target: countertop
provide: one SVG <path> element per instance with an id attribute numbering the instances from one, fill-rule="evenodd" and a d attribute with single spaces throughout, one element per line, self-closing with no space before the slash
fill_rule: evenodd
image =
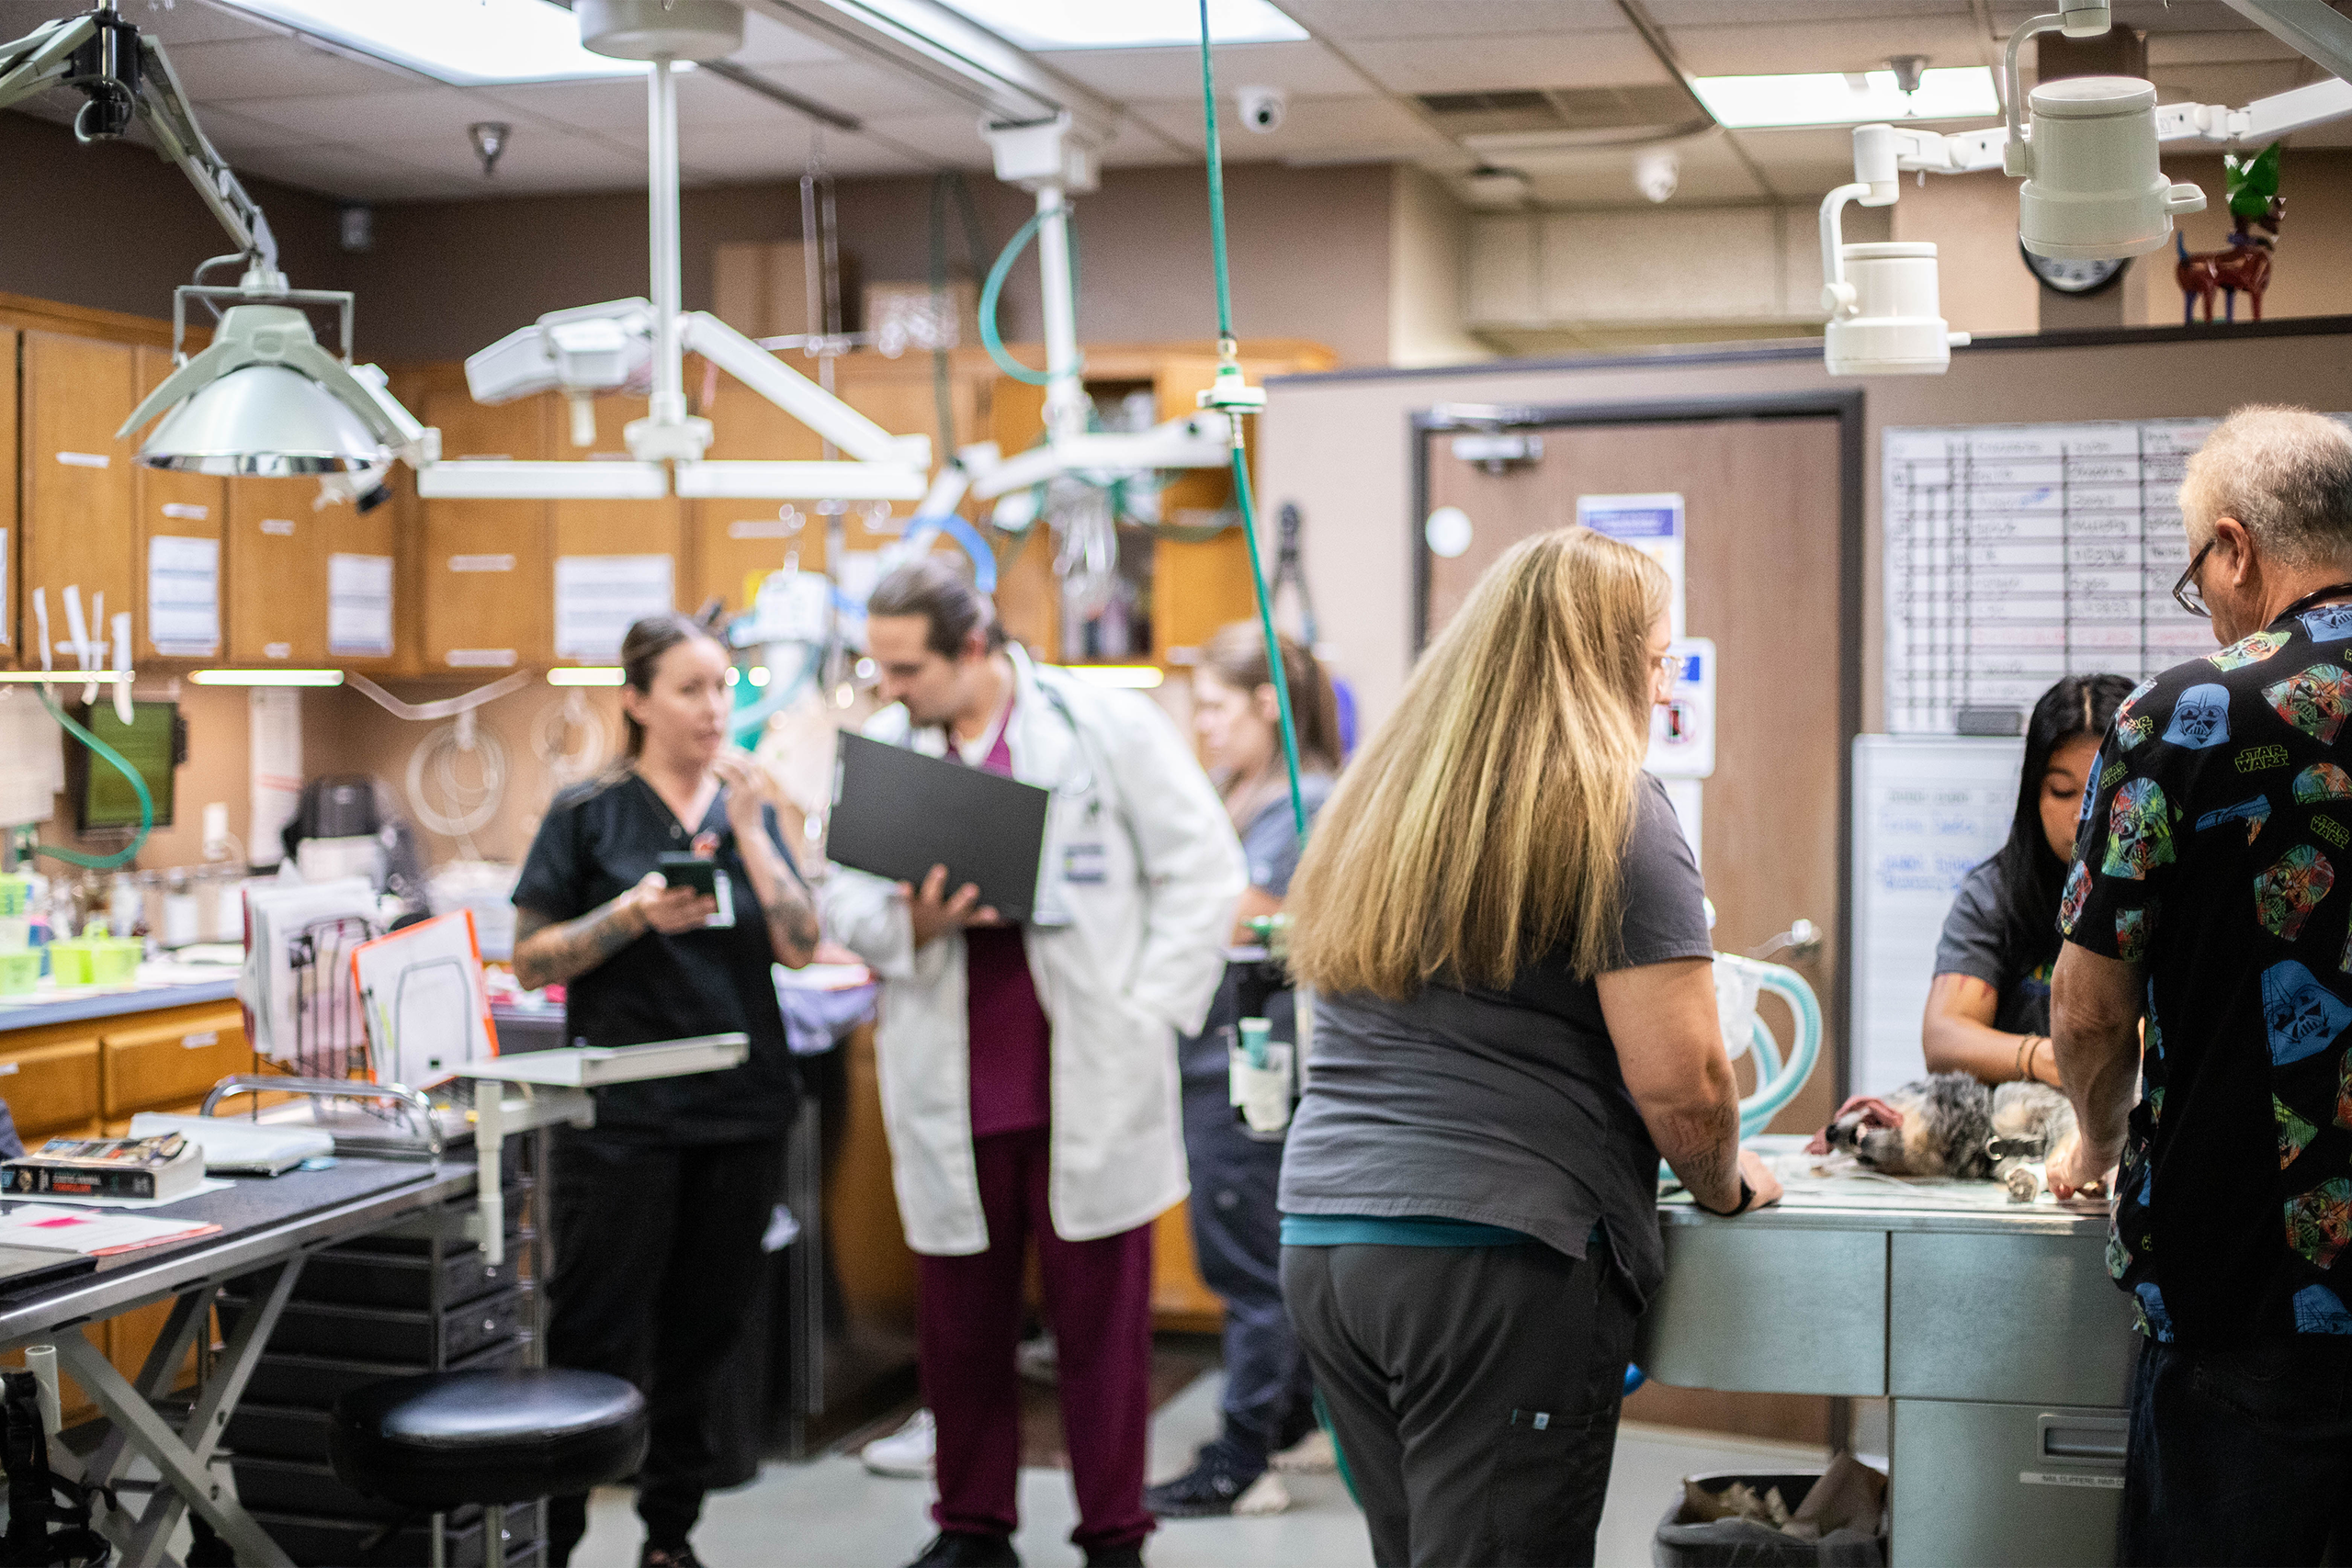
<path id="1" fill-rule="evenodd" d="M 110 1018 L 185 1006 L 234 1001 L 236 970 L 224 966 L 198 966 L 163 963 L 142 965 L 139 980 L 130 986 L 56 987 L 45 980 L 33 994 L 0 998 L 0 1032 Z"/>
<path id="2" fill-rule="evenodd" d="M 2108 1203 L 2105 1200 L 2057 1203 L 2046 1191 L 2032 1203 L 2012 1202 L 2002 1186 L 1992 1181 L 1897 1178 L 1859 1169 L 1849 1160 L 1804 1156 L 1801 1138 L 1765 1138 L 1748 1143 L 1767 1158 L 1786 1191 L 1781 1203 L 1735 1219 L 1707 1214 L 1679 1189 L 1659 1200 L 1660 1222 L 1671 1225 L 1736 1225 L 1765 1230 L 1845 1230 L 1962 1232 L 2104 1237 L 2108 1229 Z"/>

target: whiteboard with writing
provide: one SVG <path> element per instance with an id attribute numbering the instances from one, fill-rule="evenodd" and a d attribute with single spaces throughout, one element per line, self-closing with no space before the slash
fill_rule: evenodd
<path id="1" fill-rule="evenodd" d="M 1970 870 L 1993 855 L 2005 840 L 2015 811 L 2024 742 L 2014 738 L 1902 737 L 1862 735 L 1854 740 L 1853 965 L 1850 986 L 1851 1093 L 1877 1095 L 1924 1075 L 1920 1025 L 1940 931 L 1961 883 Z"/>

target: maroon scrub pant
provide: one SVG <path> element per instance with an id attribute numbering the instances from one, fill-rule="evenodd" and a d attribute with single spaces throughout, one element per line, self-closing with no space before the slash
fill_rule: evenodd
<path id="1" fill-rule="evenodd" d="M 1083 1549 L 1112 1547 L 1143 1540 L 1155 1523 L 1143 1504 L 1149 1414 L 1151 1227 L 1148 1224 L 1102 1239 L 1072 1243 L 1055 1235 L 1048 1212 L 1049 1132 L 1043 1127 L 975 1138 L 978 1184 L 990 1247 L 971 1257 L 919 1256 L 921 1376 L 937 1429 L 935 1521 L 943 1530 L 1004 1536 L 1016 1529 L 1020 1393 L 1014 1357 L 1023 1316 L 1024 1240 L 1036 1238 L 1046 1312 L 1058 1348 L 1060 1409 L 1080 1521 L 1071 1540 Z"/>

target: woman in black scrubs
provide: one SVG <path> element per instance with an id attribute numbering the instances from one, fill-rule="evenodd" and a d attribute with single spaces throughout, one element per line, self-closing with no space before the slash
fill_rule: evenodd
<path id="1" fill-rule="evenodd" d="M 2132 687 L 2120 674 L 2066 676 L 2040 697 L 2028 723 L 2024 761 L 2012 827 L 2003 848 L 1965 877 L 1943 929 L 1923 1023 L 1923 1050 L 1929 1072 L 1965 1072 L 1987 1084 L 2024 1080 L 2060 1084 L 2050 1039 L 2050 977 L 2061 946 L 2056 915 L 2086 787 L 2098 762 L 2098 747 Z"/>
<path id="2" fill-rule="evenodd" d="M 768 775 L 728 741 L 732 705 L 726 649 L 698 623 L 674 613 L 638 621 L 622 646 L 628 757 L 601 776 L 558 796 L 539 829 L 514 897 L 518 911 L 514 969 L 524 986 L 567 985 L 566 1037 L 576 1044 L 610 1048 L 736 1031 L 751 1037 L 750 1059 L 732 1070 L 598 1089 L 594 1127 L 558 1132 L 552 1205 L 557 1258 L 550 1289 L 549 1363 L 628 1376 L 647 1391 L 653 1438 L 638 1483 L 645 1568 L 694 1568 L 688 1535 L 698 1517 L 712 1459 L 706 1418 L 717 1374 L 741 1331 L 762 1258 L 760 1245 L 780 1188 L 782 1144 L 799 1096 L 773 980 L 773 964 L 806 964 L 817 942 L 818 919 L 786 846 Z M 690 852 L 714 863 L 729 899 L 665 885 L 657 862 L 667 852 Z M 553 1562 L 565 1564 L 585 1529 L 585 1496 L 550 1503 Z"/>

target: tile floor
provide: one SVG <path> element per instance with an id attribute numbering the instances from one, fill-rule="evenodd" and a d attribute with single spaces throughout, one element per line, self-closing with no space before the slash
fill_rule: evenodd
<path id="1" fill-rule="evenodd" d="M 925 1483 L 873 1477 L 849 1454 L 798 1464 L 773 1463 L 751 1484 L 711 1498 L 695 1541 L 708 1568 L 897 1568 L 919 1551 L 931 1535 Z M 1155 1535 L 1146 1551 L 1152 1568 L 1357 1568 L 1371 1562 L 1360 1519 L 1337 1476 L 1286 1477 L 1295 1502 L 1289 1512 L 1264 1517 L 1170 1521 Z M 1827 1457 L 1819 1450 L 1711 1437 L 1661 1427 L 1622 1427 L 1597 1552 L 1602 1568 L 1637 1568 L 1650 1562 L 1651 1534 L 1685 1473 L 1728 1469 L 1818 1465 Z M 1015 1545 L 1032 1568 L 1059 1568 L 1080 1560 L 1067 1540 L 1074 1514 L 1065 1474 L 1033 1468 L 1021 1474 L 1023 1525 Z M 1216 1429 L 1218 1375 L 1209 1372 L 1159 1411 L 1153 1425 L 1153 1477 L 1176 1473 Z M 614 1488 L 596 1495 L 589 1534 L 572 1559 L 576 1568 L 634 1568 L 641 1537 L 627 1493 Z"/>

